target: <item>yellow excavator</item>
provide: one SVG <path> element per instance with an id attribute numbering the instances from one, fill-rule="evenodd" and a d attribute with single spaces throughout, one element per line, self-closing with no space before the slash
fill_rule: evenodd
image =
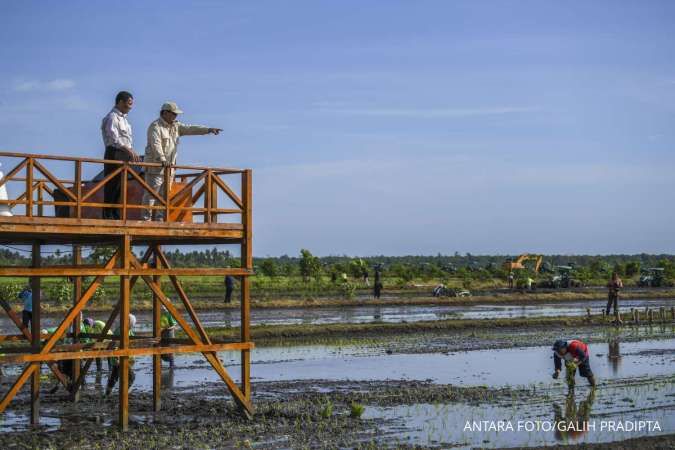
<path id="1" fill-rule="evenodd" d="M 526 253 L 520 255 L 514 260 L 509 260 L 503 263 L 503 268 L 509 272 L 516 270 L 521 270 L 526 268 L 523 263 L 526 261 L 534 261 L 534 266 L 533 270 L 535 274 L 539 273 L 543 260 L 543 255 L 528 254 Z"/>

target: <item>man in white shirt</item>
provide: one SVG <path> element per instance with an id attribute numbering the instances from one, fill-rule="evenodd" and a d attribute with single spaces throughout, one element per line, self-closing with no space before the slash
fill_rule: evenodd
<path id="1" fill-rule="evenodd" d="M 147 145 L 145 151 L 144 162 L 160 163 L 164 167 L 146 167 L 145 182 L 163 198 L 166 198 L 167 188 L 169 193 L 174 171 L 170 167 L 176 164 L 177 146 L 181 136 L 190 135 L 201 135 L 212 134 L 217 135 L 223 130 L 218 128 L 211 128 L 195 125 L 186 125 L 176 120 L 178 115 L 183 113 L 174 102 L 167 102 L 162 105 L 159 118 L 150 124 L 147 134 Z M 154 206 L 156 198 L 146 190 L 143 197 L 143 205 Z M 164 221 L 164 211 L 155 209 L 154 214 L 156 221 Z M 143 220 L 149 221 L 153 215 L 152 209 L 145 209 Z M 164 185 L 164 170 L 170 170 L 169 179 L 169 186 Z"/>
<path id="2" fill-rule="evenodd" d="M 105 151 L 104 159 L 122 161 L 140 161 L 140 157 L 136 153 L 133 148 L 132 129 L 126 117 L 133 106 L 133 97 L 131 93 L 124 91 L 120 91 L 115 98 L 115 107 L 103 118 L 101 128 Z M 104 187 L 104 203 L 115 204 L 119 201 L 121 190 L 121 175 L 118 174 L 106 183 Z M 103 208 L 103 219 L 120 220 L 119 208 Z M 106 176 L 115 171 L 120 166 L 113 164 L 104 164 L 104 175 Z"/>

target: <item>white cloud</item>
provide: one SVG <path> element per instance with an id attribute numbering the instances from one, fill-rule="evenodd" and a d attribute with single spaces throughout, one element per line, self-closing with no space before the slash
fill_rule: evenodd
<path id="1" fill-rule="evenodd" d="M 501 115 L 523 113 L 538 111 L 539 109 L 535 107 L 507 106 L 494 106 L 490 107 L 466 108 L 328 108 L 324 107 L 320 108 L 320 111 L 340 114 L 370 116 L 395 117 L 418 118 L 460 118 L 480 116 Z"/>
<path id="2" fill-rule="evenodd" d="M 68 90 L 73 88 L 76 84 L 72 79 L 53 79 L 55 80 L 45 81 L 32 80 L 19 82 L 14 87 L 15 92 L 33 92 L 37 91 L 46 92 L 52 92 Z"/>

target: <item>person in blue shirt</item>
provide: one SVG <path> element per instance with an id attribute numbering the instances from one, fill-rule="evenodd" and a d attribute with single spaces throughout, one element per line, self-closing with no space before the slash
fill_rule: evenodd
<path id="1" fill-rule="evenodd" d="M 29 328 L 32 321 L 32 291 L 30 287 L 26 287 L 18 294 L 18 298 L 23 301 L 22 321 L 23 327 Z"/>

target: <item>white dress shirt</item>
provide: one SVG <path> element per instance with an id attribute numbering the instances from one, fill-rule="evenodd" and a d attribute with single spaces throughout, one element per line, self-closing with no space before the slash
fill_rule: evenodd
<path id="1" fill-rule="evenodd" d="M 133 148 L 132 141 L 132 130 L 127 118 L 127 114 L 124 114 L 115 107 L 103 118 L 101 126 L 102 136 L 104 144 L 107 147 L 111 146 L 117 148 L 125 148 L 123 147 Z"/>

